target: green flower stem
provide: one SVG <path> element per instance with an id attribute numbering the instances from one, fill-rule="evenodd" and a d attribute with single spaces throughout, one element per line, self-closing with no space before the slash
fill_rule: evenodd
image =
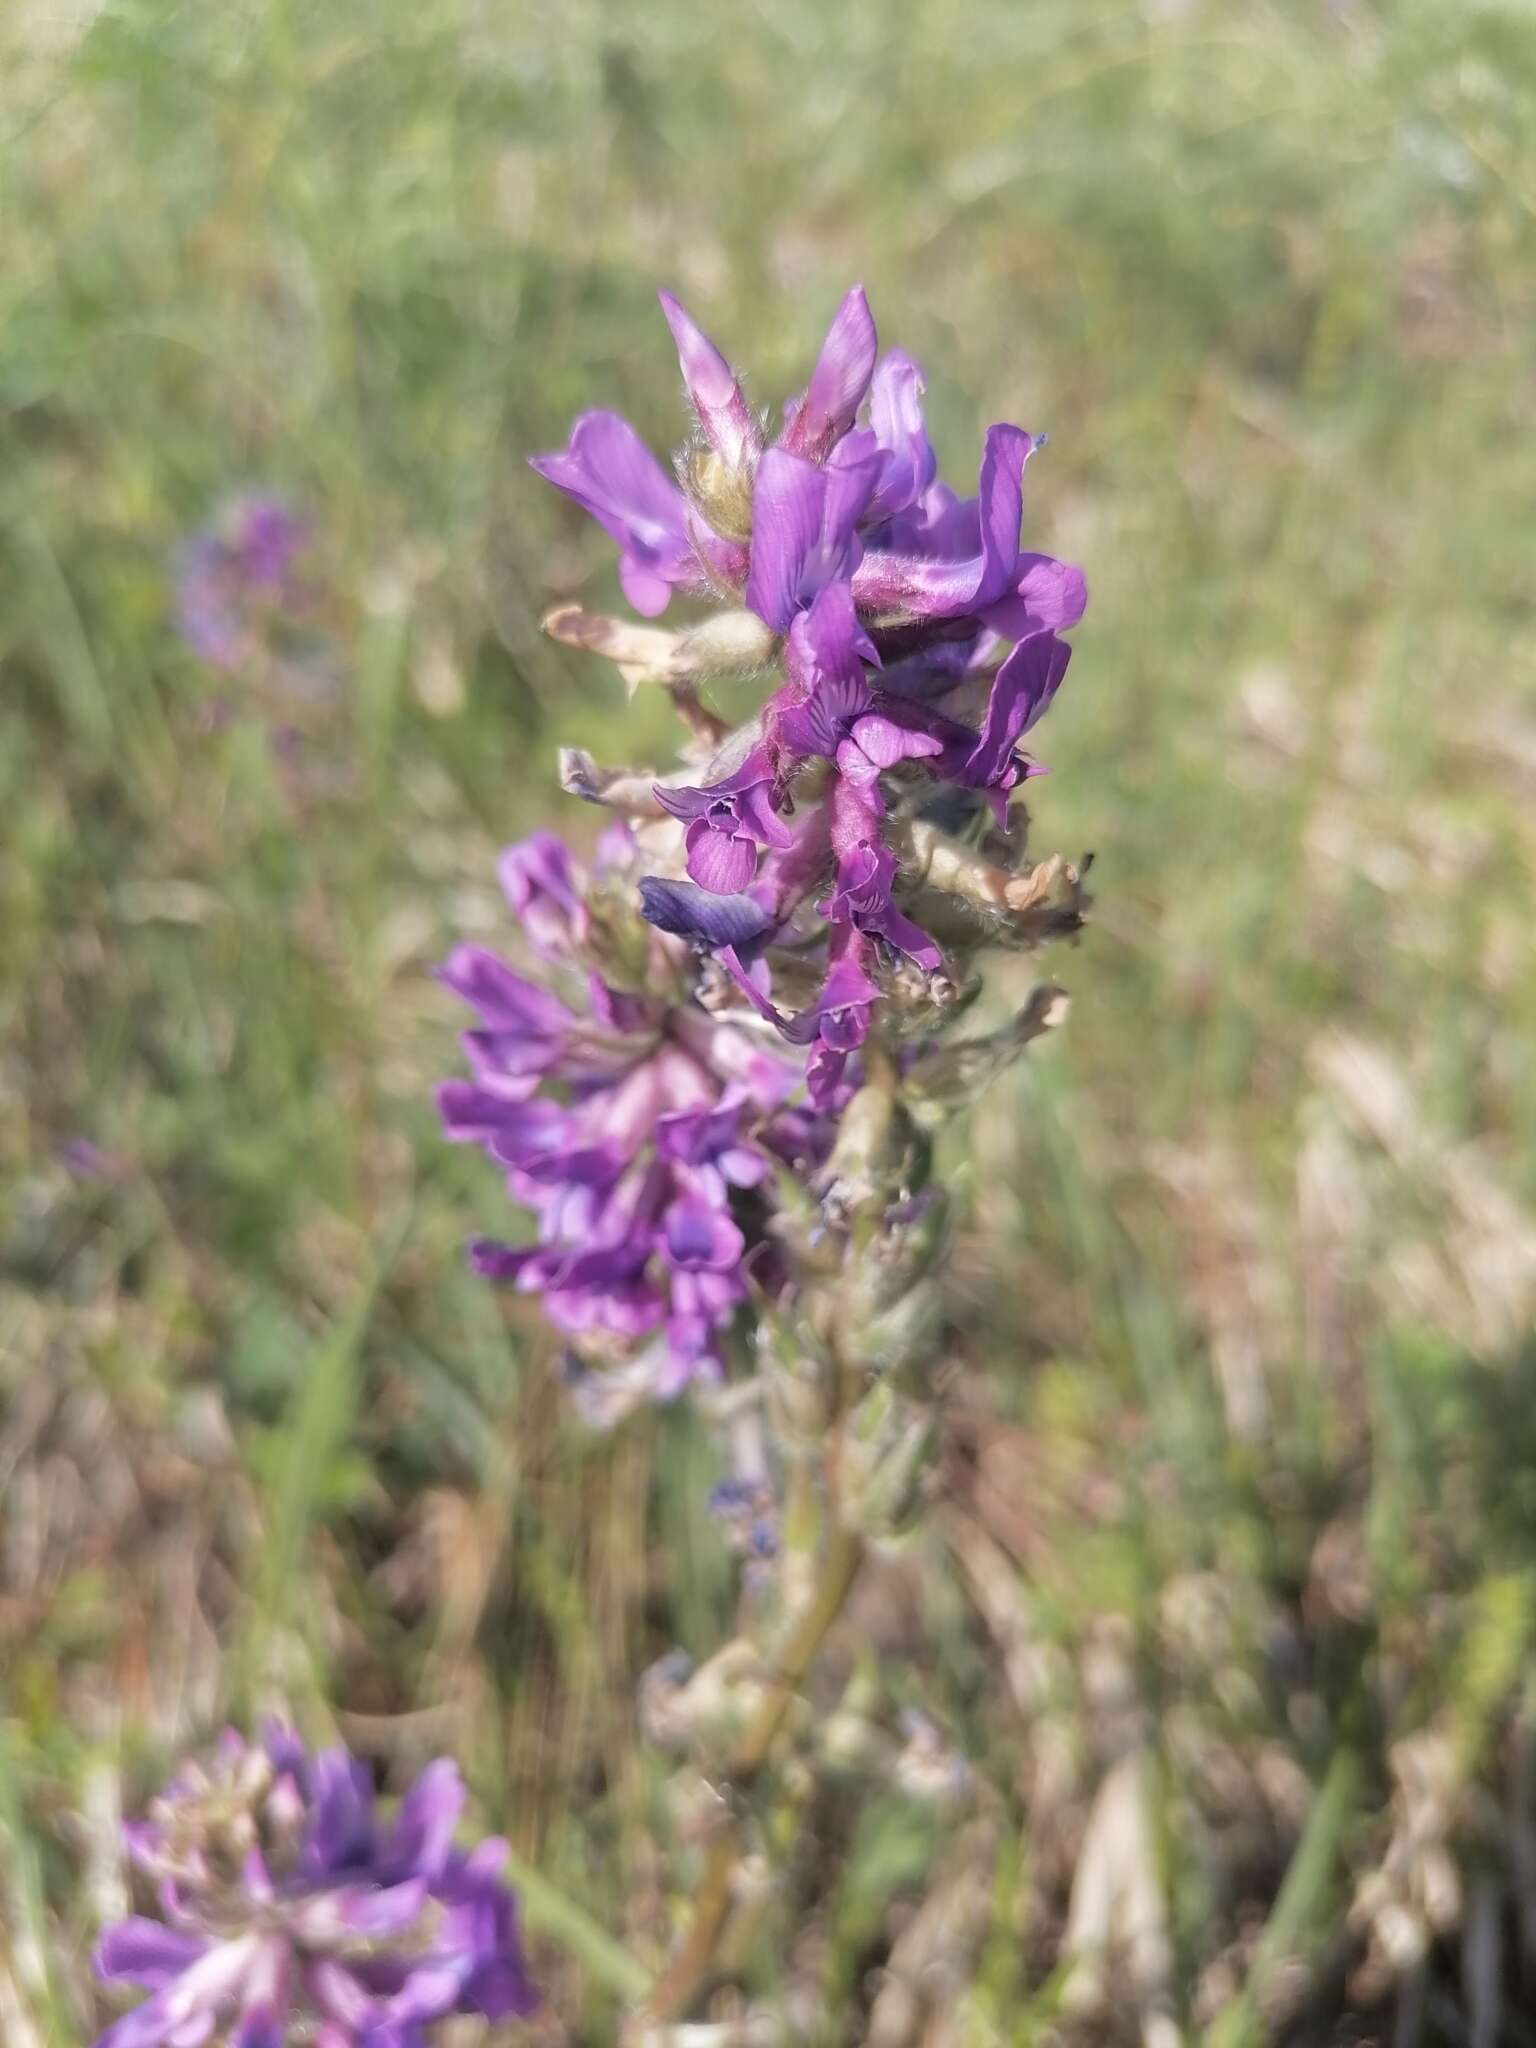
<path id="1" fill-rule="evenodd" d="M 692 1920 L 681 1947 L 651 1989 L 639 2015 L 642 2023 L 665 2024 L 686 2018 L 705 1987 L 731 1909 L 734 1873 L 742 1852 L 744 1831 L 739 1808 L 764 1766 L 806 1674 L 827 1633 L 842 1610 L 857 1575 L 864 1549 L 854 1532 L 833 1527 L 816 1592 L 791 1631 L 778 1660 L 766 1696 L 743 1735 L 731 1763 L 724 1789 L 733 1813 L 711 1845 L 695 1897 Z"/>

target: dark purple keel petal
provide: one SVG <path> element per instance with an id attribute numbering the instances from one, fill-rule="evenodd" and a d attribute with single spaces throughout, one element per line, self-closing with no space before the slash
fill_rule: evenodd
<path id="1" fill-rule="evenodd" d="M 659 929 L 709 947 L 749 946 L 771 929 L 772 919 L 749 895 L 717 895 L 687 883 L 652 876 L 641 878 L 642 915 Z"/>
<path id="2" fill-rule="evenodd" d="M 531 466 L 596 519 L 620 549 L 620 576 L 629 601 L 646 617 L 664 611 L 674 586 L 695 580 L 698 565 L 689 536 L 688 507 L 684 495 L 626 421 L 611 411 L 597 410 L 581 415 L 573 425 L 567 451 L 532 457 Z"/>
<path id="3" fill-rule="evenodd" d="M 794 409 L 779 444 L 787 451 L 820 463 L 852 424 L 871 382 L 878 346 L 875 325 L 862 286 L 854 286 L 845 297 L 833 319 L 804 397 Z"/>

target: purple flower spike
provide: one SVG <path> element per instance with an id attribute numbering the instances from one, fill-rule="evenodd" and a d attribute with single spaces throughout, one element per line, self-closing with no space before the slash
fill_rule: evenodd
<path id="1" fill-rule="evenodd" d="M 820 463 L 850 428 L 868 390 L 875 365 L 878 344 L 875 325 L 862 286 L 854 286 L 844 298 L 828 332 L 805 395 L 791 413 L 780 445 L 789 452 Z"/>
<path id="2" fill-rule="evenodd" d="M 490 1840 L 467 1854 L 453 1845 L 465 1795 L 455 1764 L 443 1758 L 423 1772 L 387 1831 L 377 1825 L 371 1775 L 342 1750 L 310 1754 L 289 1731 L 274 1727 L 254 1746 L 227 1730 L 210 1763 L 185 1763 L 144 1820 L 126 1831 L 131 1857 L 157 1885 L 167 1922 L 131 1917 L 103 1931 L 94 1962 L 102 1982 L 134 1984 L 152 1995 L 99 2036 L 97 2048 L 194 2048 L 217 2035 L 237 2048 L 281 2048 L 285 2040 L 313 2040 L 330 2048 L 423 2048 L 425 2027 L 456 2012 L 496 2019 L 529 2015 L 538 2002 L 524 1962 L 515 1900 L 499 1877 L 506 1845 Z"/>
<path id="3" fill-rule="evenodd" d="M 687 503 L 680 489 L 666 474 L 627 421 L 613 412 L 595 409 L 577 418 L 566 452 L 532 457 L 531 466 L 594 517 L 620 548 L 620 579 L 629 602 L 645 617 L 664 612 L 674 587 L 698 580 L 699 567 L 688 533 Z"/>
<path id="4" fill-rule="evenodd" d="M 593 923 L 582 908 L 587 879 L 565 851 L 542 835 L 503 856 L 503 873 L 532 874 L 557 894 L 559 914 L 531 935 L 549 969 L 564 974 L 568 1000 L 534 990 L 555 1012 L 547 1018 L 526 1003 L 523 980 L 491 957 L 462 949 L 443 976 L 471 1001 L 488 1027 L 465 1035 L 475 1079 L 444 1083 L 439 1097 L 447 1136 L 480 1144 L 506 1173 L 508 1192 L 534 1216 L 534 1242 L 515 1246 L 479 1241 L 470 1254 L 476 1270 L 540 1297 L 550 1321 L 589 1354 L 617 1369 L 617 1357 L 644 1343 L 648 1362 L 632 1382 L 662 1397 L 677 1394 L 692 1378 L 721 1376 L 724 1332 L 747 1293 L 748 1221 L 762 1251 L 762 1210 L 738 1213 L 737 1192 L 760 1183 L 774 1159 L 814 1159 L 828 1133 L 783 1109 L 798 1080 L 792 1061 L 739 1023 L 687 1004 L 681 974 L 687 951 L 660 933 L 749 946 L 772 922 L 752 898 L 649 877 L 639 882 L 648 920 L 618 942 L 633 975 L 637 956 L 650 962 L 643 988 L 612 989 L 589 945 Z M 753 842 L 713 828 L 707 800 L 691 822 L 728 850 L 738 843 L 755 859 Z M 749 767 L 735 795 L 745 804 L 756 781 Z M 528 1027 L 502 1026 L 522 1005 L 529 1013 Z M 612 1413 L 614 1403 L 585 1401 L 593 1415 Z"/>
<path id="5" fill-rule="evenodd" d="M 754 460 L 762 445 L 762 427 L 746 400 L 730 364 L 671 293 L 664 290 L 657 295 L 679 351 L 679 359 L 690 398 L 706 438 L 730 469 L 741 469 Z"/>

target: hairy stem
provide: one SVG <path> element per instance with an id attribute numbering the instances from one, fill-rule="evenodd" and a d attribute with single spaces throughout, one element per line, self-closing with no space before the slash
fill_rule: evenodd
<path id="1" fill-rule="evenodd" d="M 864 1548 L 857 1534 L 834 1526 L 815 1593 L 792 1628 L 776 1662 L 765 1697 L 737 1746 L 722 1790 L 732 1813 L 711 1845 L 695 1897 L 691 1922 L 680 1948 L 651 1989 L 640 2014 L 642 2022 L 662 2024 L 686 2018 L 707 1983 L 713 1960 L 730 1914 L 735 1873 L 743 1850 L 744 1830 L 740 1809 L 767 1759 L 808 1670 L 827 1633 L 841 1611 L 857 1575 Z"/>

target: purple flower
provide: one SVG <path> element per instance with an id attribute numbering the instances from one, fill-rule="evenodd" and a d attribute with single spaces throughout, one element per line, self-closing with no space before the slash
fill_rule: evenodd
<path id="1" fill-rule="evenodd" d="M 720 956 L 735 981 L 763 1016 L 774 1023 L 788 1041 L 808 1047 L 807 1082 L 813 1108 L 831 1112 L 842 1105 L 844 1076 L 851 1056 L 862 1046 L 869 1032 L 872 1008 L 881 993 L 871 974 L 873 948 L 864 933 L 846 918 L 834 927 L 829 944 L 829 968 L 815 1001 L 795 1016 L 784 1016 L 767 997 L 764 970 L 748 966 L 734 947 L 726 949 Z"/>
<path id="2" fill-rule="evenodd" d="M 186 1762 L 142 1820 L 124 1830 L 130 1857 L 157 1886 L 159 1917 L 130 1917 L 104 1931 L 94 1959 L 102 1981 L 137 1985 L 151 1996 L 107 2029 L 96 2048 L 194 2048 L 218 2035 L 234 2048 L 274 2048 L 299 2037 L 332 2048 L 424 2048 L 429 2026 L 455 2012 L 501 2020 L 529 2014 L 538 2002 L 524 1962 L 516 1902 L 500 1876 L 507 1845 L 493 1838 L 466 1852 L 453 1842 L 466 1797 L 456 1765 L 444 1758 L 426 1767 L 387 1826 L 377 1817 L 370 1773 L 341 1748 L 312 1754 L 289 1732 L 273 1725 L 254 1746 L 227 1729 L 209 1763 Z"/>
<path id="3" fill-rule="evenodd" d="M 502 876 L 546 967 L 560 977 L 560 990 L 535 984 L 483 949 L 461 946 L 441 969 L 441 978 L 478 1013 L 481 1024 L 462 1039 L 473 1077 L 444 1083 L 438 1097 L 448 1136 L 479 1143 L 506 1173 L 508 1191 L 535 1219 L 533 1240 L 519 1246 L 481 1239 L 470 1250 L 476 1270 L 540 1296 L 549 1319 L 586 1353 L 611 1363 L 640 1348 L 643 1391 L 666 1398 L 700 1375 L 717 1378 L 724 1369 L 721 1337 L 748 1293 L 748 1275 L 766 1248 L 761 1188 L 774 1162 L 806 1161 L 825 1135 L 784 1108 L 799 1079 L 791 1059 L 742 1020 L 712 1015 L 686 999 L 685 950 L 640 920 L 620 939 L 607 923 L 603 942 L 626 947 L 628 987 L 609 982 L 583 899 L 588 883 L 560 843 L 542 835 L 503 856 Z M 760 916 L 730 927 L 744 945 Z M 522 893 L 537 875 L 538 898 Z"/>
<path id="4" fill-rule="evenodd" d="M 607 410 L 583 413 L 573 425 L 567 451 L 532 458 L 532 467 L 595 518 L 620 548 L 620 580 L 631 604 L 644 616 L 655 616 L 666 609 L 673 587 L 696 580 L 699 565 L 689 538 L 687 501 L 625 419 Z"/>
<path id="5" fill-rule="evenodd" d="M 686 824 L 685 843 L 687 872 L 702 888 L 725 896 L 742 891 L 755 875 L 758 846 L 790 847 L 795 837 L 776 811 L 775 780 L 766 750 L 759 748 L 751 750 L 737 770 L 708 788 L 672 788 L 658 783 L 654 791 L 662 806 Z"/>
<path id="6" fill-rule="evenodd" d="M 234 501 L 213 525 L 192 536 L 183 550 L 177 576 L 176 606 L 179 630 L 195 654 L 211 666 L 230 672 L 259 652 L 268 620 L 297 608 L 304 597 L 295 574 L 296 561 L 308 542 L 308 528 L 278 498 L 256 495 Z"/>

